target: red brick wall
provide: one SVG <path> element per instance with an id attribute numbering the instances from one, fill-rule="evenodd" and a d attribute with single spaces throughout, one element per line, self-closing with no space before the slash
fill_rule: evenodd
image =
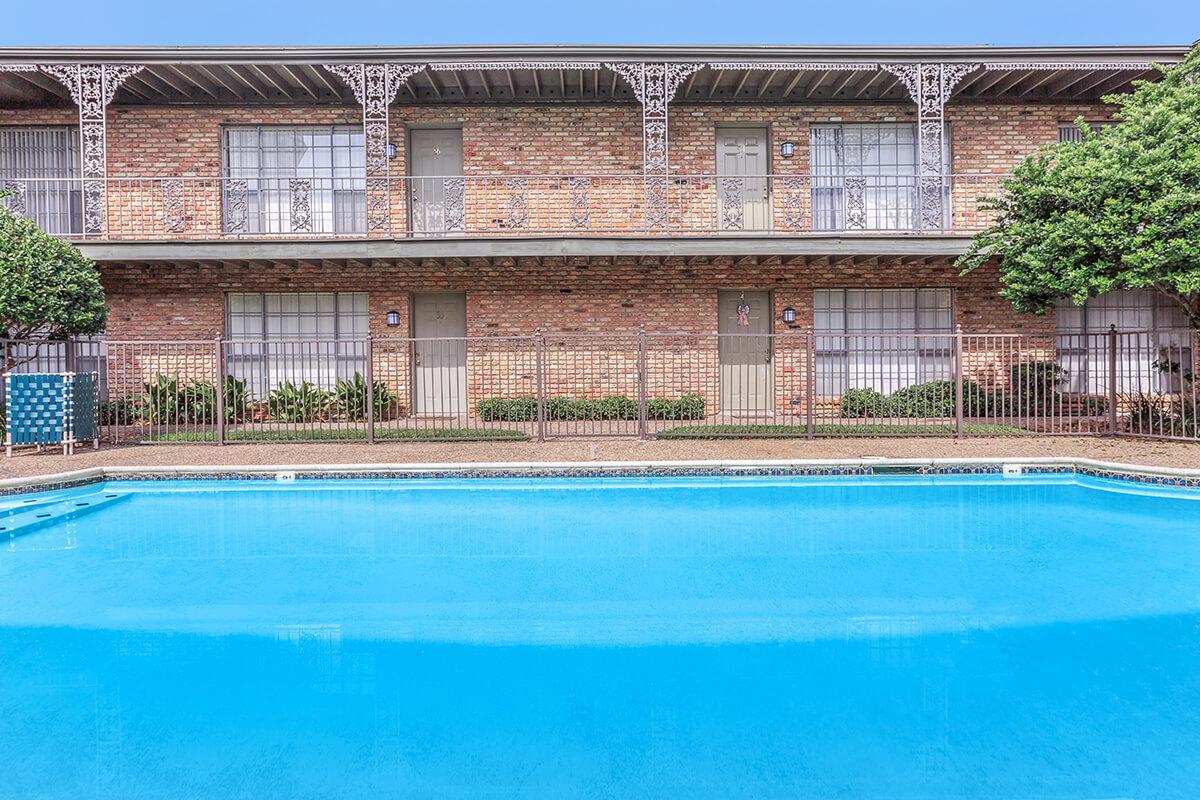
<path id="1" fill-rule="evenodd" d="M 427 291 L 461 291 L 465 294 L 469 337 L 528 336 L 540 327 L 547 333 L 600 333 L 581 353 L 561 343 L 547 352 L 548 375 L 559 394 L 627 394 L 635 361 L 633 333 L 643 324 L 649 333 L 713 333 L 717 326 L 718 289 L 772 290 L 776 331 L 788 330 L 779 320 L 785 305 L 797 309 L 797 332 L 811 325 L 814 288 L 927 286 L 954 288 L 955 320 L 968 332 L 1021 332 L 1042 335 L 1053 333 L 1053 318 L 1016 315 L 998 295 L 995 269 L 982 269 L 964 278 L 949 264 L 832 265 L 824 260 L 783 264 L 779 259 L 547 259 L 449 261 L 234 267 L 183 265 L 105 265 L 102 271 L 110 308 L 108 339 L 212 340 L 223 332 L 225 292 L 256 291 L 367 291 L 372 336 L 382 339 L 408 336 L 410 294 Z M 715 340 L 705 337 L 654 341 L 660 353 L 651 377 L 653 395 L 676 395 L 699 388 L 714 401 L 718 386 Z M 468 355 L 471 401 L 499 394 L 528 393 L 530 345 L 508 346 L 494 343 L 472 345 Z M 795 414 L 805 364 L 803 350 L 781 344 L 775 365 L 777 401 L 781 409 Z M 377 346 L 376 371 L 408 405 L 408 344 L 398 343 Z M 401 313 L 401 326 L 386 328 L 385 317 L 390 309 Z"/>
<path id="2" fill-rule="evenodd" d="M 464 173 L 469 176 L 587 174 L 627 176 L 594 180 L 590 188 L 593 231 L 626 230 L 640 226 L 642 136 L 639 105 L 406 106 L 399 102 L 392 109 L 392 140 L 398 151 L 391 170 L 395 177 L 407 174 L 407 130 L 417 127 L 461 127 L 464 141 Z M 161 183 L 132 180 L 138 177 L 218 177 L 221 169 L 221 126 L 255 124 L 356 124 L 362 119 L 358 107 L 203 107 L 197 106 L 110 107 L 108 159 L 110 176 L 123 179 L 110 187 L 110 234 L 135 238 L 149 229 L 166 238 L 209 237 L 221 234 L 220 191 L 217 181 L 187 181 L 183 186 L 186 221 L 183 231 L 167 231 L 163 222 L 164 196 Z M 912 121 L 916 112 L 906 104 L 798 104 L 750 105 L 681 103 L 672 106 L 670 123 L 671 167 L 679 175 L 711 175 L 715 170 L 715 133 L 718 125 L 766 125 L 771 129 L 773 174 L 780 175 L 808 173 L 810 128 L 814 123 Z M 1058 125 L 1081 116 L 1094 120 L 1111 116 L 1112 108 L 1103 106 L 951 104 L 947 109 L 955 174 L 1002 173 L 1039 146 L 1056 141 Z M 563 182 L 535 181 L 519 190 L 530 212 L 526 228 L 569 229 L 572 191 Z M 511 190 L 500 177 L 493 183 L 472 183 L 468 192 L 467 225 L 470 230 L 507 234 Z M 672 185 L 673 225 L 709 229 L 716 218 L 716 192 L 712 183 Z M 963 178 L 954 187 L 956 223 L 984 222 L 973 218 L 975 197 L 995 190 L 995 180 Z M 76 116 L 72 109 L 0 110 L 0 124 L 75 124 Z M 399 180 L 393 186 L 393 222 L 396 232 L 404 232 L 408 191 Z M 777 144 L 788 139 L 797 145 L 793 159 L 781 159 Z M 777 199 L 775 224 L 782 227 L 785 199 Z M 794 198 L 806 209 L 809 197 L 806 189 Z"/>
<path id="3" fill-rule="evenodd" d="M 373 336 L 406 335 L 409 293 L 427 291 L 465 291 L 467 298 L 469 336 L 524 335 L 539 327 L 554 332 L 633 332 L 644 323 L 648 331 L 715 331 L 717 289 L 772 289 L 778 313 L 789 304 L 797 309 L 797 329 L 810 325 L 813 288 L 930 286 L 954 288 L 956 319 L 966 332 L 1050 332 L 1053 319 L 1015 314 L 999 294 L 995 269 L 983 268 L 963 278 L 953 266 L 885 263 L 873 266 L 830 265 L 826 260 L 784 264 L 773 258 L 757 263 L 724 258 L 708 259 L 542 259 L 429 260 L 422 263 L 371 262 L 293 266 L 104 265 L 102 271 L 110 308 L 108 335 L 117 339 L 210 339 L 222 333 L 224 292 L 257 291 L 369 291 Z M 383 318 L 388 310 L 398 310 L 404 320 L 399 329 L 387 329 Z"/>

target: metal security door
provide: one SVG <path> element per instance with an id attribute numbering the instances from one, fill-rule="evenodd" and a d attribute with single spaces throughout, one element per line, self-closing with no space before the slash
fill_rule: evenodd
<path id="1" fill-rule="evenodd" d="M 410 169 L 411 193 L 410 217 L 413 232 L 428 235 L 465 230 L 465 185 L 463 177 L 463 156 L 462 133 L 460 129 L 414 129 L 410 135 L 411 164 Z"/>
<path id="2" fill-rule="evenodd" d="M 773 397 L 771 315 L 770 293 L 766 291 L 738 291 L 718 292 L 719 314 L 719 352 L 722 412 L 734 416 L 761 417 L 771 414 Z"/>
<path id="3" fill-rule="evenodd" d="M 414 413 L 425 416 L 453 417 L 464 415 L 467 410 L 466 345 L 466 320 L 465 295 L 458 293 L 430 293 L 413 295 L 413 316 L 414 340 L 413 345 Z"/>
<path id="4" fill-rule="evenodd" d="M 718 226 L 721 231 L 765 231 L 771 228 L 769 173 L 770 167 L 767 128 L 717 128 Z"/>

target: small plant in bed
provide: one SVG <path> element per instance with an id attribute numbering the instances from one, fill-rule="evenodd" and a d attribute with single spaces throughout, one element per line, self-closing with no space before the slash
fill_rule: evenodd
<path id="1" fill-rule="evenodd" d="M 365 379 L 361 373 L 356 372 L 352 379 L 338 379 L 334 392 L 337 407 L 342 417 L 350 421 L 362 421 L 366 420 L 367 388 Z M 374 381 L 372 388 L 372 413 L 376 421 L 384 420 L 394 400 L 394 396 L 383 382 Z"/>
<path id="2" fill-rule="evenodd" d="M 142 417 L 147 421 L 158 424 L 210 423 L 215 419 L 216 405 L 216 396 L 212 383 L 205 381 L 185 381 L 176 375 L 156 374 L 153 381 L 146 382 L 143 386 L 145 394 Z"/>
<path id="3" fill-rule="evenodd" d="M 334 394 L 306 381 L 298 385 L 290 381 L 285 381 L 269 393 L 268 400 L 268 408 L 270 416 L 274 421 L 285 423 L 306 423 L 327 420 L 334 406 Z"/>

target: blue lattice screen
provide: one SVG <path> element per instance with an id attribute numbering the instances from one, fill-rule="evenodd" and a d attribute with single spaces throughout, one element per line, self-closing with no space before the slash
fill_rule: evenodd
<path id="1" fill-rule="evenodd" d="M 98 439 L 99 382 L 97 373 L 77 373 L 69 378 L 73 386 L 70 396 L 72 405 L 71 424 L 72 422 L 71 438 L 76 442 Z"/>
<path id="2" fill-rule="evenodd" d="M 76 442 L 96 439 L 98 435 L 98 377 L 96 373 L 79 374 L 63 373 L 10 373 L 5 378 L 5 444 L 10 447 L 36 445 L 65 445 L 73 447 Z"/>

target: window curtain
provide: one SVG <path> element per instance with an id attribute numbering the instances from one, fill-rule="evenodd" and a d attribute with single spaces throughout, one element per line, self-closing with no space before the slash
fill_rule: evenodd
<path id="1" fill-rule="evenodd" d="M 953 318 L 951 289 L 822 289 L 814 293 L 814 319 L 817 391 L 820 396 L 839 396 L 851 388 L 869 388 L 886 394 L 913 384 L 952 378 L 953 372 Z"/>
<path id="2" fill-rule="evenodd" d="M 337 234 L 366 233 L 366 213 L 364 143 L 362 129 L 355 126 L 259 126 L 225 128 L 225 178 L 247 180 L 248 233 L 294 233 L 292 215 L 294 196 L 292 180 L 309 180 L 308 203 L 310 208 L 312 232 Z"/>
<path id="3" fill-rule="evenodd" d="M 56 236 L 82 233 L 82 209 L 78 128 L 72 127 L 0 127 L 0 191 L 9 188 L 8 182 L 20 183 L 25 189 L 24 204 L 27 215 L 34 219 L 43 230 Z"/>

